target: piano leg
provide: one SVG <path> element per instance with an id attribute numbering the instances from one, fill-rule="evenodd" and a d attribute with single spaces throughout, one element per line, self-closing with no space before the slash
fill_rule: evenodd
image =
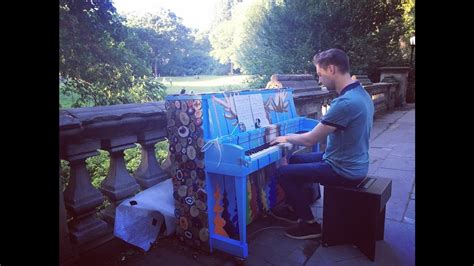
<path id="1" fill-rule="evenodd" d="M 236 194 L 238 214 L 239 226 L 240 241 L 242 249 L 242 254 L 245 259 L 248 255 L 248 250 L 246 232 L 247 223 L 246 222 L 246 194 L 247 196 L 246 184 L 247 176 L 236 176 L 235 181 Z"/>
<path id="2" fill-rule="evenodd" d="M 206 174 L 206 189 L 207 195 L 208 215 L 208 219 L 210 239 L 210 251 L 212 252 L 214 247 L 213 238 L 215 230 L 214 221 L 215 216 L 212 208 L 215 204 L 214 195 L 214 185 L 212 181 L 213 178 L 212 178 L 210 174 Z"/>
<path id="3" fill-rule="evenodd" d="M 244 259 L 248 257 L 247 232 L 247 218 L 246 214 L 247 210 L 247 194 L 246 190 L 247 184 L 247 176 L 235 176 L 234 180 L 235 182 L 235 195 L 237 199 L 237 214 L 239 217 L 239 228 L 240 240 L 236 240 L 229 237 L 225 237 L 215 233 L 215 227 L 213 222 L 214 216 L 212 211 L 208 211 L 210 221 L 209 222 L 210 237 L 211 251 L 214 249 L 218 249 L 233 255 Z M 212 200 L 207 202 L 211 204 L 210 206 L 214 206 L 215 202 Z M 212 207 L 209 207 L 209 210 L 212 210 Z"/>
<path id="4" fill-rule="evenodd" d="M 208 175 L 206 187 L 207 187 L 208 199 L 208 209 L 210 240 L 210 244 L 211 250 L 218 249 L 233 255 L 244 259 L 248 257 L 248 247 L 246 239 L 246 184 L 247 176 L 235 176 L 234 180 L 235 183 L 239 228 L 240 240 L 236 240 L 228 237 L 225 237 L 215 233 L 215 229 L 214 220 L 215 216 L 213 211 L 213 207 L 215 204 L 214 196 L 208 196 L 214 194 L 215 176 Z"/>

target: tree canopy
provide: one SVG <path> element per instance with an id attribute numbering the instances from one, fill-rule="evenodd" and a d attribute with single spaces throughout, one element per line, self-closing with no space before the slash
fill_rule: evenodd
<path id="1" fill-rule="evenodd" d="M 79 95 L 72 107 L 79 107 L 91 103 L 95 105 L 105 105 L 125 103 L 154 101 L 162 99 L 165 94 L 166 87 L 155 78 L 159 75 L 191 75 L 214 72 L 220 73 L 220 65 L 209 55 L 211 48 L 207 35 L 196 40 L 196 34 L 182 24 L 182 20 L 169 10 L 162 10 L 153 14 L 146 14 L 139 16 L 132 14 L 123 17 L 119 16 L 110 0 L 85 0 L 81 1 L 73 0 L 60 0 L 60 89 L 62 93 Z"/>
<path id="2" fill-rule="evenodd" d="M 95 105 L 102 105 L 157 100 L 162 98 L 165 87 L 156 81 L 148 79 L 152 72 L 146 66 L 145 59 L 149 54 L 149 47 L 145 44 L 140 43 L 137 39 L 136 35 L 122 24 L 122 20 L 117 14 L 110 0 L 86 1 L 60 0 L 60 76 L 63 83 L 61 87 L 64 93 L 77 93 L 79 97 L 73 106 L 83 106 L 87 102 L 91 102 Z"/>
<path id="3" fill-rule="evenodd" d="M 345 0 L 341 1 L 303 0 L 296 1 L 284 0 L 267 1 L 263 0 L 255 0 L 238 4 L 234 3 L 230 18 L 219 23 L 212 33 L 210 38 L 213 48 L 212 55 L 223 63 L 226 58 L 231 61 L 246 74 L 254 74 L 261 78 L 257 85 L 262 87 L 272 73 L 314 73 L 314 67 L 312 63 L 312 57 L 316 52 L 335 47 L 345 50 L 351 59 L 351 71 L 356 74 L 366 73 L 373 76 L 380 66 L 404 63 L 399 41 L 406 29 L 402 16 L 404 11 L 400 0 L 387 1 L 375 0 Z"/>

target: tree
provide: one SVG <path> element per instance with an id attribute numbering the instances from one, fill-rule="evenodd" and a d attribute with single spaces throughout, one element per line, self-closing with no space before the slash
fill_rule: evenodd
<path id="1" fill-rule="evenodd" d="M 147 62 L 153 71 L 155 76 L 162 75 L 170 75 L 174 76 L 187 75 L 194 75 L 213 72 L 213 68 L 219 68 L 218 63 L 209 55 L 211 48 L 208 38 L 208 33 L 204 32 L 197 33 L 192 31 L 182 24 L 182 19 L 177 17 L 172 11 L 162 9 L 158 12 L 153 14 L 149 13 L 139 16 L 135 14 L 128 14 L 126 25 L 135 31 L 141 42 L 149 45 L 151 53 Z"/>
<path id="2" fill-rule="evenodd" d="M 351 61 L 351 72 L 355 74 L 363 74 L 367 73 L 372 80 L 378 79 L 378 67 L 389 65 L 397 65 L 402 63 L 402 55 L 399 41 L 405 30 L 402 19 L 403 11 L 400 0 L 388 1 L 374 0 L 363 0 L 359 1 L 351 0 L 347 0 L 340 3 L 331 2 L 325 5 L 321 5 L 322 12 L 320 16 L 326 29 L 323 33 L 321 47 L 316 47 L 322 50 L 337 46 L 343 48 L 348 54 Z"/>
<path id="3" fill-rule="evenodd" d="M 80 107 L 91 101 L 93 105 L 104 105 L 135 102 L 141 102 L 161 99 L 165 89 L 161 83 L 149 79 L 151 72 L 145 63 L 149 53 L 149 47 L 137 41 L 137 36 L 122 24 L 123 19 L 118 16 L 110 0 L 86 1 L 60 0 L 60 78 L 63 84 L 60 88 L 64 94 L 76 93 L 79 97 L 72 107 Z M 145 98 L 136 98 L 139 94 Z"/>
<path id="4" fill-rule="evenodd" d="M 214 3 L 216 3 L 216 14 L 213 23 L 215 25 L 227 20 L 230 20 L 232 16 L 232 9 L 234 4 L 234 0 L 218 0 Z"/>
<path id="5" fill-rule="evenodd" d="M 261 79 L 257 79 L 253 86 L 263 87 L 265 82 L 269 81 L 269 76 L 275 73 L 286 73 L 290 74 L 303 73 L 307 69 L 310 64 L 310 59 L 312 52 L 312 45 L 314 41 L 312 30 L 311 16 L 314 15 L 308 10 L 314 10 L 314 3 L 307 1 L 298 1 L 290 2 L 285 5 L 280 5 L 276 3 L 267 3 L 263 1 L 255 4 L 242 12 L 241 16 L 247 18 L 242 23 L 242 28 L 236 44 L 239 48 L 236 52 L 236 66 L 240 67 L 244 72 L 259 75 Z"/>
<path id="6" fill-rule="evenodd" d="M 180 69 L 182 61 L 189 51 L 192 40 L 190 36 L 191 31 L 182 24 L 182 19 L 169 10 L 161 9 L 157 12 L 152 14 L 148 13 L 140 16 L 132 14 L 127 15 L 127 26 L 135 29 L 142 40 L 150 45 L 151 49 L 151 56 L 154 73 L 157 77 L 158 74 L 178 75 L 183 73 Z"/>
<path id="7" fill-rule="evenodd" d="M 232 59 L 231 58 L 235 49 L 233 46 L 234 27 L 232 27 L 232 21 L 226 20 L 218 25 L 210 34 L 210 41 L 213 48 L 211 52 L 212 56 L 219 61 L 219 63 L 228 65 L 230 69 L 231 74 L 233 70 L 232 63 Z"/>
<path id="8" fill-rule="evenodd" d="M 409 44 L 409 39 L 415 35 L 415 0 L 402 0 L 403 16 L 403 22 L 405 26 L 406 30 L 404 36 L 403 34 L 401 42 L 403 50 L 402 48 L 404 59 L 405 57 L 407 62 L 408 61 L 411 55 L 411 48 Z"/>
<path id="9" fill-rule="evenodd" d="M 415 0 L 404 0 L 402 1 L 403 15 L 403 19 L 406 29 L 406 34 L 409 36 L 415 34 Z"/>
<path id="10" fill-rule="evenodd" d="M 233 46 L 234 40 L 235 30 L 238 23 L 234 17 L 235 10 L 240 8 L 239 4 L 243 1 L 225 0 L 218 0 L 216 3 L 216 15 L 212 25 L 213 30 L 209 34 L 209 38 L 213 49 L 211 52 L 212 56 L 219 61 L 219 63 L 228 65 L 230 74 L 234 74 L 235 47 Z"/>
<path id="11" fill-rule="evenodd" d="M 366 73 L 373 76 L 377 73 L 377 68 L 383 65 L 396 64 L 402 59 L 399 40 L 405 29 L 401 18 L 403 13 L 400 0 L 387 1 L 375 0 L 344 0 L 340 1 L 302 0 L 297 1 L 281 0 L 269 1 L 260 0 L 244 5 L 237 5 L 233 7 L 231 20 L 223 22 L 219 25 L 220 33 L 232 34 L 232 38 L 226 35 L 220 40 L 223 44 L 214 45 L 213 41 L 214 54 L 227 55 L 244 73 L 257 75 L 253 87 L 263 87 L 273 73 L 314 73 L 314 67 L 312 63 L 312 57 L 316 52 L 335 47 L 341 48 L 347 52 L 351 59 L 352 71 L 357 74 Z"/>

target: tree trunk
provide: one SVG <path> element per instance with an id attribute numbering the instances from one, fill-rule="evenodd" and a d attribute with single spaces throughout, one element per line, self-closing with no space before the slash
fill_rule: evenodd
<path id="1" fill-rule="evenodd" d="M 154 66 L 154 74 L 155 78 L 158 77 L 157 66 L 157 59 L 155 59 Z"/>

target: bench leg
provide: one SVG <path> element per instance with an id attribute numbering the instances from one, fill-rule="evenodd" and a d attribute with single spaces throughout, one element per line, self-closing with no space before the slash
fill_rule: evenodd
<path id="1" fill-rule="evenodd" d="M 378 207 L 379 205 L 375 202 L 374 202 L 364 210 L 368 211 L 364 213 L 362 209 L 358 209 L 360 210 L 359 216 L 353 218 L 355 227 L 351 229 L 354 233 L 354 242 L 361 252 L 368 257 L 371 261 L 375 261 L 376 246 L 376 242 L 381 236 L 383 239 L 384 230 L 385 208 L 380 213 Z M 362 217 L 366 217 L 365 219 Z"/>
<path id="2" fill-rule="evenodd" d="M 383 240 L 384 238 L 384 231 L 385 219 L 385 215 L 386 207 L 384 207 L 383 211 L 380 212 L 377 217 L 377 225 L 376 240 Z"/>
<path id="3" fill-rule="evenodd" d="M 345 202 L 343 191 L 335 190 L 331 187 L 327 186 L 324 190 L 323 216 L 322 233 L 322 245 L 326 247 L 335 245 L 344 244 L 351 242 L 351 238 L 348 238 L 350 233 L 350 222 L 352 219 L 348 206 Z"/>
<path id="4" fill-rule="evenodd" d="M 368 238 L 358 243 L 357 245 L 360 251 L 364 254 L 372 261 L 376 260 L 375 259 L 376 243 L 376 242 L 373 238 L 371 239 Z"/>

